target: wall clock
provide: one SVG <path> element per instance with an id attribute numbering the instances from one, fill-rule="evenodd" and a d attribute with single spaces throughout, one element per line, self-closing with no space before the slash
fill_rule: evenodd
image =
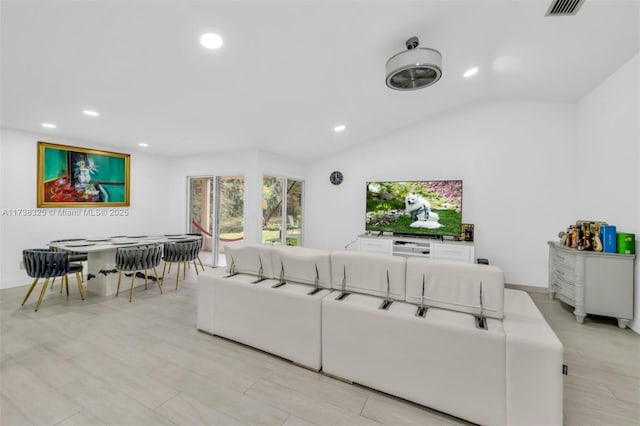
<path id="1" fill-rule="evenodd" d="M 330 182 L 335 185 L 339 185 L 343 180 L 343 174 L 339 171 L 334 171 L 330 174 L 329 178 Z"/>

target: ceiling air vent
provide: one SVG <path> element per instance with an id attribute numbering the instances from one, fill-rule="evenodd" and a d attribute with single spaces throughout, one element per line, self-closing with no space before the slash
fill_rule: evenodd
<path id="1" fill-rule="evenodd" d="M 545 16 L 568 16 L 575 15 L 583 4 L 585 0 L 553 0 Z"/>

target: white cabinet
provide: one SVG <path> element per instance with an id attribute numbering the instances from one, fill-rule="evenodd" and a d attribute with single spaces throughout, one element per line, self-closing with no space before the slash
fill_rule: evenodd
<path id="1" fill-rule="evenodd" d="M 361 235 L 358 239 L 358 249 L 361 251 L 382 253 L 408 257 L 420 257 L 436 259 L 454 260 L 473 263 L 475 260 L 475 251 L 473 243 L 468 242 L 446 241 L 436 240 L 424 238 Z"/>
<path id="2" fill-rule="evenodd" d="M 393 246 L 393 242 L 391 239 L 381 238 L 368 238 L 358 237 L 358 247 L 359 251 L 372 252 L 388 254 L 392 254 Z"/>
<path id="3" fill-rule="evenodd" d="M 625 328 L 629 321 L 633 318 L 634 255 L 585 251 L 568 248 L 555 242 L 549 242 L 549 290 L 551 298 L 556 297 L 562 301 L 574 307 L 574 313 L 578 322 L 582 323 L 587 314 L 607 316 L 618 318 L 618 327 Z"/>
<path id="4" fill-rule="evenodd" d="M 431 243 L 431 258 L 436 259 L 454 260 L 473 263 L 474 261 L 474 246 L 468 243 L 464 244 L 465 243 Z"/>

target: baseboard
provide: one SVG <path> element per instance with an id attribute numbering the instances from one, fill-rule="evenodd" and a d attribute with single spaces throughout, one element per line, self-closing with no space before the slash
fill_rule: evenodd
<path id="1" fill-rule="evenodd" d="M 505 288 L 520 290 L 521 290 L 525 291 L 529 293 L 533 293 L 548 294 L 549 290 L 548 291 L 548 287 L 544 287 L 532 286 L 517 284 L 511 284 L 505 283 Z"/>
<path id="2" fill-rule="evenodd" d="M 29 286 L 33 280 L 33 278 L 28 277 L 26 273 L 23 275 L 12 277 L 5 278 L 1 281 L 0 285 L 0 289 L 6 289 L 23 286 Z"/>

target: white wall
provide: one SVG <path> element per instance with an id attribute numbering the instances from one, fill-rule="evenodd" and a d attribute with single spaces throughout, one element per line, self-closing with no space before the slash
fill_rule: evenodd
<path id="1" fill-rule="evenodd" d="M 575 104 L 511 102 L 487 102 L 451 112 L 324 159 L 312 164 L 307 173 L 307 220 L 305 230 L 305 246 L 324 248 L 342 248 L 364 231 L 365 205 L 365 182 L 373 180 L 416 180 L 463 179 L 463 221 L 475 224 L 476 256 L 489 258 L 490 263 L 502 266 L 508 283 L 547 287 L 548 240 L 557 240 L 557 233 L 582 215 L 575 203 L 576 173 L 573 161 L 576 129 Z M 334 187 L 327 178 L 332 170 L 341 170 L 345 175 L 343 184 Z"/>
<path id="2" fill-rule="evenodd" d="M 122 152 L 122 150 L 69 139 L 53 138 L 49 135 L 33 134 L 2 128 L 0 132 L 0 187 L 2 215 L 0 219 L 0 288 L 29 284 L 29 280 L 25 272 L 19 268 L 22 249 L 45 247 L 46 243 L 54 239 L 76 237 L 107 236 L 117 234 L 155 234 L 171 232 L 175 230 L 167 212 L 173 210 L 173 201 L 164 193 L 169 179 L 165 172 L 169 163 L 168 159 L 131 151 L 131 189 L 130 208 L 121 208 L 128 216 L 105 216 L 67 217 L 58 215 L 67 209 L 39 209 L 45 216 L 26 217 L 9 215 L 13 209 L 36 209 L 37 142 L 41 141 Z M 100 209 L 107 214 L 109 209 Z"/>
<path id="3" fill-rule="evenodd" d="M 617 227 L 617 232 L 636 233 L 636 247 L 640 229 L 640 58 L 637 53 L 633 58 L 581 100 L 578 104 L 578 161 L 589 173 L 582 173 L 577 190 L 579 194 L 577 202 L 584 219 L 604 220 Z M 640 334 L 640 279 L 638 269 L 638 257 L 636 258 L 635 293 L 635 319 L 630 326 Z"/>

